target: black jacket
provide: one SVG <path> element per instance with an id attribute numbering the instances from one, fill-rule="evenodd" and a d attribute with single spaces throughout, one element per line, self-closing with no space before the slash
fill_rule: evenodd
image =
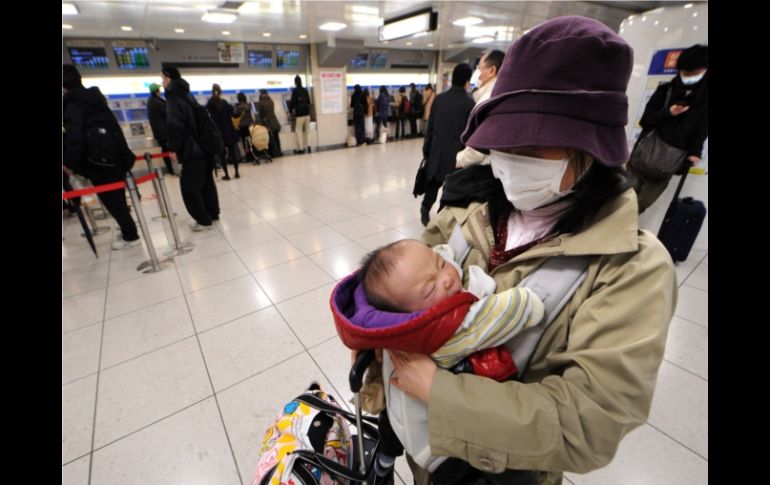
<path id="1" fill-rule="evenodd" d="M 159 143 L 163 144 L 167 141 L 166 114 L 166 101 L 159 96 L 152 93 L 147 103 L 147 112 L 153 136 Z"/>
<path id="2" fill-rule="evenodd" d="M 234 109 L 228 102 L 221 98 L 212 96 L 207 102 L 206 107 L 210 114 L 212 119 L 222 135 L 223 141 L 226 145 L 231 145 L 237 142 L 239 137 L 233 125 L 232 118 L 234 114 Z"/>
<path id="3" fill-rule="evenodd" d="M 259 118 L 267 123 L 269 129 L 274 132 L 280 132 L 281 126 L 276 116 L 274 104 L 273 100 L 267 95 L 260 95 L 258 105 Z"/>
<path id="4" fill-rule="evenodd" d="M 75 172 L 88 178 L 92 178 L 122 180 L 124 172 L 117 168 L 111 169 L 89 165 L 85 162 L 86 149 L 85 142 L 86 123 L 88 116 L 103 111 L 108 111 L 110 116 L 106 117 L 114 124 L 110 129 L 123 136 L 119 123 L 110 109 L 106 99 L 97 86 L 86 89 L 80 86 L 67 91 L 62 98 L 63 106 L 63 122 L 65 133 L 64 142 L 63 164 Z"/>
<path id="5" fill-rule="evenodd" d="M 193 137 L 192 134 L 196 128 L 192 102 L 198 104 L 194 97 L 190 94 L 189 85 L 182 77 L 171 81 L 166 89 L 167 105 L 167 129 L 169 150 L 176 153 L 181 162 L 192 159 L 206 159 L 205 155 Z"/>
<path id="6" fill-rule="evenodd" d="M 305 87 L 296 87 L 292 90 L 292 94 L 289 103 L 290 111 L 297 117 L 310 115 L 310 100 L 309 93 Z"/>
<path id="7" fill-rule="evenodd" d="M 464 148 L 460 136 L 465 129 L 468 116 L 474 105 L 473 99 L 460 87 L 453 86 L 447 91 L 437 96 L 434 100 L 425 134 L 423 149 L 423 155 L 426 160 L 427 179 L 443 183 L 445 176 L 455 170 L 456 163 L 456 154 Z"/>
<path id="8" fill-rule="evenodd" d="M 654 128 L 662 140 L 675 147 L 686 150 L 688 154 L 700 157 L 704 142 L 708 135 L 708 72 L 703 79 L 693 86 L 684 86 L 678 74 L 671 82 L 660 84 L 646 105 L 644 113 L 640 121 L 643 130 L 638 139 Z M 669 109 L 672 105 L 681 102 L 686 103 L 689 107 L 688 111 L 676 116 L 671 115 Z M 668 89 L 672 88 L 669 101 L 665 103 Z"/>

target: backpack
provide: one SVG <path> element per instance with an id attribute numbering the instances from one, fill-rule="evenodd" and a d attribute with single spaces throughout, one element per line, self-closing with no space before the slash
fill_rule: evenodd
<path id="1" fill-rule="evenodd" d="M 124 173 L 133 167 L 136 157 L 129 147 L 112 111 L 106 109 L 86 115 L 85 134 L 85 160 L 86 164 L 98 169 L 119 170 Z"/>
<path id="2" fill-rule="evenodd" d="M 193 137 L 200 147 L 206 156 L 213 158 L 221 155 L 224 150 L 224 143 L 220 132 L 207 110 L 202 106 L 191 96 L 186 99 L 192 107 L 195 129 Z"/>
<path id="3" fill-rule="evenodd" d="M 423 111 L 423 98 L 419 91 L 414 92 L 414 102 L 412 108 L 416 116 L 421 116 Z"/>
<path id="4" fill-rule="evenodd" d="M 410 101 L 408 96 L 403 96 L 402 107 L 402 113 L 404 116 L 409 115 L 411 110 Z"/>
<path id="5" fill-rule="evenodd" d="M 305 116 L 309 115 L 309 109 L 310 101 L 309 94 L 305 88 L 296 88 L 297 90 L 296 103 L 295 108 L 296 116 Z"/>

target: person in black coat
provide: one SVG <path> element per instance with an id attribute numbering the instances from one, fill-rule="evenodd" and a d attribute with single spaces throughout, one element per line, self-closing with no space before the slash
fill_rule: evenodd
<path id="1" fill-rule="evenodd" d="M 696 44 L 682 52 L 677 61 L 678 75 L 670 82 L 659 85 L 646 105 L 640 124 L 643 129 L 637 141 L 641 140 L 647 133 L 654 129 L 662 141 L 687 152 L 686 160 L 694 164 L 700 163 L 703 146 L 708 134 L 708 47 Z M 661 180 L 650 179 L 637 172 L 630 162 L 626 167 L 632 178 L 637 194 L 640 214 L 652 205 L 668 186 L 671 176 Z M 685 164 L 681 170 L 689 170 L 689 164 Z"/>
<path id="2" fill-rule="evenodd" d="M 259 89 L 258 113 L 260 118 L 266 124 L 270 134 L 269 148 L 271 158 L 283 156 L 282 152 L 279 134 L 281 126 L 275 113 L 275 108 L 273 100 L 269 95 L 266 89 Z"/>
<path id="3" fill-rule="evenodd" d="M 356 84 L 350 99 L 350 106 L 353 110 L 353 122 L 356 141 L 356 146 L 363 144 L 365 141 L 365 122 L 364 118 L 365 110 L 363 93 L 360 85 Z"/>
<path id="4" fill-rule="evenodd" d="M 213 84 L 212 89 L 212 96 L 208 101 L 206 107 L 210 114 L 212 119 L 219 130 L 221 134 L 225 148 L 225 160 L 222 166 L 224 173 L 223 180 L 230 180 L 227 165 L 227 161 L 234 166 L 235 174 L 235 179 L 240 178 L 238 169 L 239 161 L 239 154 L 236 145 L 238 140 L 238 136 L 233 125 L 232 118 L 234 114 L 234 109 L 228 102 L 221 98 L 222 90 L 218 84 Z"/>
<path id="5" fill-rule="evenodd" d="M 460 136 L 465 128 L 468 116 L 474 106 L 474 100 L 468 95 L 467 90 L 472 73 L 471 67 L 465 63 L 461 63 L 454 68 L 452 76 L 452 85 L 450 89 L 438 95 L 433 102 L 425 134 L 423 149 L 423 156 L 426 161 L 426 189 L 421 208 L 421 221 L 426 227 L 429 220 L 429 212 L 437 197 L 438 190 L 442 185 L 446 176 L 455 169 L 457 153 L 463 149 L 464 145 L 460 140 Z"/>
<path id="6" fill-rule="evenodd" d="M 183 201 L 188 212 L 195 221 L 190 227 L 194 231 L 204 231 L 212 229 L 214 220 L 218 220 L 220 211 L 217 190 L 213 176 L 214 160 L 208 160 L 193 134 L 196 126 L 194 106 L 198 101 L 190 94 L 189 83 L 182 78 L 177 67 L 163 67 L 161 73 L 167 98 L 167 124 L 169 148 L 173 155 L 182 165 L 180 184 Z"/>
<path id="7" fill-rule="evenodd" d="M 149 88 L 151 94 L 147 102 L 147 112 L 153 136 L 160 146 L 163 153 L 168 152 L 166 121 L 166 103 L 160 94 L 160 84 L 152 83 Z M 167 156 L 163 158 L 167 174 L 175 175 L 171 159 Z"/>
<path id="8" fill-rule="evenodd" d="M 85 88 L 82 84 L 81 76 L 76 67 L 70 64 L 64 64 L 62 82 L 65 93 L 62 98 L 63 106 L 63 124 L 65 135 L 65 144 L 63 148 L 63 170 L 67 175 L 78 174 L 90 179 L 95 186 L 117 182 L 125 180 L 126 171 L 119 168 L 99 167 L 86 162 L 86 126 L 88 117 L 104 111 L 110 112 L 107 119 L 114 121 L 108 128 L 122 137 L 123 135 L 120 127 L 109 107 L 106 99 L 97 87 Z M 105 208 L 116 221 L 121 229 L 122 239 L 114 242 L 111 248 L 119 250 L 140 244 L 137 227 L 129 211 L 125 196 L 125 188 L 96 194 Z M 126 158 L 133 155 L 125 144 Z"/>

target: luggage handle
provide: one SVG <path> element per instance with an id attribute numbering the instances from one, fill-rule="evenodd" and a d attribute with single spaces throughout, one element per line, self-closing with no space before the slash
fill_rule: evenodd
<path id="1" fill-rule="evenodd" d="M 374 357 L 374 349 L 366 349 L 359 352 L 349 374 L 349 383 L 351 391 L 355 393 L 358 393 L 362 387 L 363 383 L 363 377 L 366 370 L 369 366 Z"/>

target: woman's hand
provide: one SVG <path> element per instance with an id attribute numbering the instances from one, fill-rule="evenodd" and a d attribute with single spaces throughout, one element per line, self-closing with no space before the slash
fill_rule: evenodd
<path id="1" fill-rule="evenodd" d="M 429 396 L 433 378 L 436 372 L 437 366 L 428 356 L 421 354 L 393 351 L 387 351 L 393 363 L 398 377 L 391 378 L 390 383 L 410 396 L 427 404 Z"/>

